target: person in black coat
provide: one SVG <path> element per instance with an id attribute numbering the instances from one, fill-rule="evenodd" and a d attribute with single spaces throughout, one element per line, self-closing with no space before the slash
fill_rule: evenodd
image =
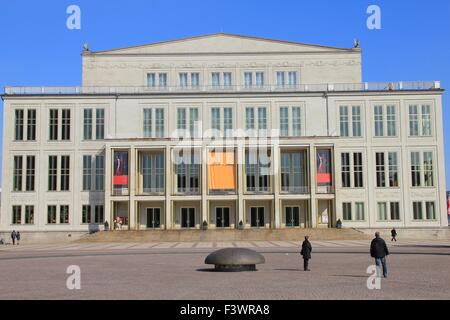
<path id="1" fill-rule="evenodd" d="M 394 227 L 391 231 L 391 235 L 392 237 L 391 242 L 393 241 L 397 242 L 396 238 L 397 234 L 396 230 Z"/>
<path id="2" fill-rule="evenodd" d="M 16 238 L 16 234 L 17 235 L 15 230 L 13 230 L 11 234 L 12 244 L 15 245 Z"/>
<path id="3" fill-rule="evenodd" d="M 372 240 L 371 245 L 370 251 L 371 257 L 375 258 L 375 262 L 377 267 L 377 273 L 379 277 L 380 272 L 379 271 L 382 265 L 383 272 L 383 276 L 387 279 L 388 274 L 386 257 L 389 255 L 389 252 L 385 241 L 380 237 L 380 233 L 376 231 L 375 236 L 376 237 Z"/>
<path id="4" fill-rule="evenodd" d="M 309 261 L 311 258 L 312 247 L 310 242 L 309 241 L 309 236 L 305 236 L 305 239 L 302 245 L 302 248 L 300 253 L 303 257 L 304 263 L 304 271 L 310 271 L 308 267 L 309 263 Z"/>
<path id="5" fill-rule="evenodd" d="M 21 238 L 21 236 L 19 231 L 17 231 L 16 236 L 17 244 L 18 246 Z"/>

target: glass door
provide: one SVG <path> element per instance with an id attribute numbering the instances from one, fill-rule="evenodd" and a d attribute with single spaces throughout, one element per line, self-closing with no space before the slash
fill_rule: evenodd
<path id="1" fill-rule="evenodd" d="M 181 211 L 181 218 L 182 222 L 181 227 L 184 228 L 194 228 L 195 226 L 195 208 L 182 208 Z"/>
<path id="2" fill-rule="evenodd" d="M 147 216 L 146 227 L 149 228 L 155 229 L 160 228 L 160 208 L 147 208 L 147 213 L 146 211 Z"/>
<path id="3" fill-rule="evenodd" d="M 265 210 L 264 212 L 264 207 L 252 207 L 251 210 L 251 227 L 257 227 L 255 228 L 264 227 L 265 225 L 264 220 L 264 216 Z"/>
<path id="4" fill-rule="evenodd" d="M 216 227 L 219 228 L 226 228 L 230 227 L 230 208 L 226 207 L 225 208 L 217 207 L 216 210 Z"/>
<path id="5" fill-rule="evenodd" d="M 300 208 L 298 207 L 285 207 L 286 226 L 289 227 L 299 227 L 300 225 Z"/>

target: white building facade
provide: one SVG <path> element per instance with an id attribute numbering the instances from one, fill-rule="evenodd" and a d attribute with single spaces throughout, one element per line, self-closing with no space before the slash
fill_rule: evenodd
<path id="1" fill-rule="evenodd" d="M 448 226 L 447 216 L 442 113 L 442 90 L 438 82 L 362 83 L 361 49 L 345 49 L 225 34 L 210 35 L 127 48 L 95 52 L 85 49 L 83 53 L 83 83 L 81 87 L 7 87 L 3 96 L 4 109 L 3 160 L 0 230 L 85 232 L 106 222 L 112 227 L 118 222 L 124 230 L 224 228 L 333 228 L 339 219 L 345 228 L 439 228 Z"/>

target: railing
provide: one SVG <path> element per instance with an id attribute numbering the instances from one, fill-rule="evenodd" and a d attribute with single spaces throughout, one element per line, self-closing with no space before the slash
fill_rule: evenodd
<path id="1" fill-rule="evenodd" d="M 377 82 L 326 84 L 307 84 L 276 86 L 266 85 L 260 86 L 256 85 L 252 86 L 168 86 L 161 87 L 135 86 L 121 86 L 117 87 L 101 86 L 47 87 L 5 87 L 4 94 L 7 95 L 105 95 L 128 94 L 147 94 L 182 93 L 196 93 L 209 92 L 213 93 L 224 92 L 242 92 L 246 93 L 259 92 L 338 92 L 342 91 L 346 92 L 357 91 L 405 91 L 412 90 L 417 91 L 432 90 L 436 90 L 441 88 L 439 81 L 418 81 L 416 82 Z"/>
<path id="2" fill-rule="evenodd" d="M 200 194 L 200 189 L 199 187 L 183 188 L 179 187 L 177 188 L 177 192 L 178 194 L 189 195 L 196 195 Z"/>
<path id="3" fill-rule="evenodd" d="M 283 186 L 281 187 L 281 191 L 282 193 L 291 194 L 309 194 L 310 192 L 310 188 L 307 186 Z"/>

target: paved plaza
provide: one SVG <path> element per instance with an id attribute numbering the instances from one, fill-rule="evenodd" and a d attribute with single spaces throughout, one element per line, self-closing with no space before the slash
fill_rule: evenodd
<path id="1" fill-rule="evenodd" d="M 388 243 L 392 254 L 389 258 L 389 279 L 382 279 L 380 290 L 369 290 L 366 285 L 369 275 L 365 272 L 373 262 L 368 253 L 370 241 L 313 241 L 313 258 L 310 265 L 312 272 L 303 272 L 297 242 L 270 241 L 262 242 L 245 242 L 139 243 L 77 243 L 48 245 L 0 246 L 0 299 L 186 299 L 190 300 L 205 299 L 354 299 L 450 299 L 450 241 L 401 241 L 395 244 Z M 242 247 L 254 249 L 264 255 L 266 263 L 258 266 L 258 272 L 228 273 L 211 272 L 211 266 L 204 265 L 204 258 L 214 250 L 227 247 Z M 70 265 L 80 266 L 81 275 L 81 290 L 69 290 L 66 285 L 69 275 L 65 272 Z"/>

